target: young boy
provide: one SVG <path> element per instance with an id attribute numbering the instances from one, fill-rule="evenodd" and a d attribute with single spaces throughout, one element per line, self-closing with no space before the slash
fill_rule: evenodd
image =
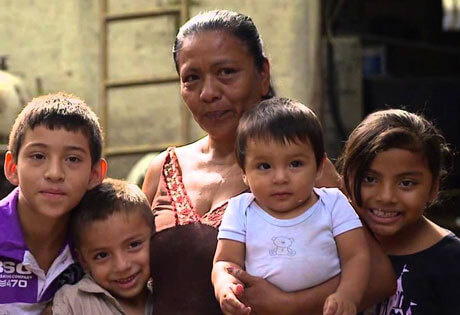
<path id="1" fill-rule="evenodd" d="M 71 220 L 71 230 L 79 260 L 87 273 L 81 281 L 74 285 L 65 285 L 57 292 L 53 301 L 53 314 L 152 314 L 151 298 L 148 293 L 147 282 L 150 277 L 149 255 L 150 241 L 154 227 L 154 219 L 148 202 L 145 196 L 138 186 L 114 179 L 106 179 L 103 183 L 90 190 L 84 197 L 81 203 L 74 211 Z"/>
<path id="2" fill-rule="evenodd" d="M 237 130 L 236 141 L 237 160 L 243 172 L 243 178 L 252 193 L 245 193 L 230 200 L 220 228 L 213 272 L 213 282 L 217 297 L 224 313 L 235 314 L 249 313 L 250 309 L 237 300 L 244 289 L 241 283 L 227 272 L 229 268 L 245 268 L 249 274 L 266 279 L 283 291 L 292 292 L 315 286 L 341 273 L 341 280 L 336 292 L 328 297 L 324 306 L 324 314 L 355 314 L 369 277 L 370 261 L 366 240 L 358 217 L 344 195 L 338 189 L 314 188 L 316 179 L 320 177 L 325 154 L 320 123 L 312 111 L 302 104 L 286 99 L 277 97 L 264 101 L 246 112 L 241 119 Z"/>
<path id="3" fill-rule="evenodd" d="M 72 249 L 68 240 L 68 224 L 71 210 L 77 205 L 87 190 L 99 184 L 105 175 L 107 163 L 101 158 L 102 144 L 101 129 L 95 114 L 83 101 L 71 95 L 60 93 L 34 98 L 18 116 L 10 132 L 9 149 L 5 157 L 4 170 L 6 178 L 13 184 L 19 186 L 0 202 L 0 314 L 39 314 L 63 282 L 71 282 L 80 276 L 79 268 L 75 268 Z"/>

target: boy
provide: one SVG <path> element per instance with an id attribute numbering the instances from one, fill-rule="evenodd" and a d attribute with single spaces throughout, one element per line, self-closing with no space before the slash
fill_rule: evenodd
<path id="1" fill-rule="evenodd" d="M 80 276 L 74 264 L 72 249 L 68 240 L 68 224 L 71 210 L 78 204 L 86 191 L 100 183 L 105 175 L 107 163 L 101 158 L 102 144 L 101 130 L 97 117 L 87 104 L 72 95 L 59 93 L 38 97 L 29 102 L 18 116 L 11 130 L 9 140 L 9 149 L 5 157 L 4 170 L 6 178 L 14 185 L 19 186 L 0 202 L 0 314 L 39 314 L 63 282 L 71 282 Z"/>
<path id="2" fill-rule="evenodd" d="M 152 314 L 151 298 L 148 293 L 147 282 L 150 278 L 149 255 L 150 241 L 154 227 L 154 219 L 148 202 L 145 196 L 138 186 L 114 179 L 106 179 L 103 183 L 90 190 L 84 197 L 81 203 L 73 213 L 70 224 L 73 238 L 79 260 L 87 273 L 81 281 L 74 285 L 65 285 L 56 293 L 53 303 L 53 314 Z"/>
<path id="3" fill-rule="evenodd" d="M 243 172 L 243 178 L 252 193 L 244 193 L 230 200 L 220 228 L 213 272 L 213 282 L 217 297 L 224 313 L 247 313 L 251 310 L 237 299 L 244 290 L 241 283 L 227 272 L 231 268 L 245 268 L 249 274 L 266 279 L 283 291 L 292 292 L 315 286 L 341 273 L 341 280 L 336 292 L 328 297 L 324 306 L 324 314 L 355 314 L 369 277 L 370 259 L 365 236 L 361 228 L 361 222 L 346 198 L 338 189 L 314 188 L 316 180 L 320 177 L 325 154 L 320 123 L 312 111 L 302 104 L 283 98 L 274 98 L 264 101 L 247 111 L 240 120 L 236 137 L 236 151 L 237 161 Z"/>

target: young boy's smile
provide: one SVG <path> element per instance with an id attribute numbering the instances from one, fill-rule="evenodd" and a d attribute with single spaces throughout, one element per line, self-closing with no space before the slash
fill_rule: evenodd
<path id="1" fill-rule="evenodd" d="M 106 219 L 95 221 L 83 227 L 80 233 L 80 246 L 79 251 L 80 259 L 85 269 L 99 285 L 107 290 L 116 297 L 120 299 L 146 298 L 146 283 L 150 277 L 149 256 L 150 239 L 152 231 L 144 216 L 138 211 L 129 214 L 122 211 L 113 214 Z"/>
<path id="2" fill-rule="evenodd" d="M 247 144 L 246 160 L 244 174 L 245 181 L 251 188 L 252 193 L 256 196 L 256 202 L 265 210 L 270 214 L 278 218 L 292 218 L 299 215 L 316 202 L 317 198 L 313 190 L 315 181 L 321 173 L 321 167 L 316 164 L 315 156 L 312 147 L 310 143 L 294 142 L 282 144 L 273 140 L 265 141 L 257 141 L 249 140 Z"/>
<path id="3" fill-rule="evenodd" d="M 86 190 L 97 184 L 99 177 L 92 167 L 91 156 L 88 138 L 80 131 L 68 131 L 63 128 L 56 128 L 52 130 L 40 125 L 32 129 L 26 131 L 18 157 L 17 163 L 13 163 L 11 155 L 7 158 L 8 162 L 6 168 L 10 175 L 10 181 L 17 185 L 20 183 L 21 190 L 20 192 L 18 206 L 21 217 L 26 218 L 36 218 L 44 217 L 57 219 L 66 214 L 77 205 Z"/>

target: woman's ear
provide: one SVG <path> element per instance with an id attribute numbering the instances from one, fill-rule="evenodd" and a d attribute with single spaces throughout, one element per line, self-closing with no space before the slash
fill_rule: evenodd
<path id="1" fill-rule="evenodd" d="M 12 153 L 8 150 L 5 155 L 4 170 L 5 177 L 7 178 L 10 183 L 16 186 L 20 185 L 19 184 L 19 179 L 17 171 L 17 165 L 15 161 L 14 160 Z"/>
<path id="2" fill-rule="evenodd" d="M 270 65 L 268 59 L 266 59 L 264 63 L 260 72 L 261 78 L 261 86 L 262 96 L 264 96 L 268 94 L 270 90 Z"/>

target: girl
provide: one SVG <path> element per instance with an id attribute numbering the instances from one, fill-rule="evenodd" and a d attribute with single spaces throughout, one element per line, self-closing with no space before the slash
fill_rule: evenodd
<path id="1" fill-rule="evenodd" d="M 460 258 L 460 240 L 451 232 L 433 223 L 424 216 L 424 210 L 436 199 L 441 179 L 445 173 L 445 165 L 449 152 L 445 139 L 431 123 L 422 117 L 403 110 L 382 110 L 369 115 L 351 134 L 346 144 L 341 161 L 341 165 L 345 188 L 361 217 L 371 230 L 389 256 L 398 279 L 398 287 L 395 294 L 377 306 L 377 314 L 460 314 L 460 270 L 457 265 Z"/>

